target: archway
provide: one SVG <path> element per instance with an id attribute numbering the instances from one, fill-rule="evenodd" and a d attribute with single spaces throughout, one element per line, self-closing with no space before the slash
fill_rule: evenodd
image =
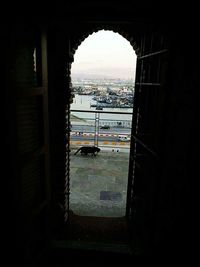
<path id="1" fill-rule="evenodd" d="M 135 71 L 136 65 L 136 58 L 132 47 L 128 41 L 119 34 L 112 31 L 107 31 L 101 30 L 84 39 L 86 43 L 82 50 L 82 61 L 84 62 L 93 59 L 88 67 L 93 68 L 83 73 L 86 67 L 85 63 L 81 73 L 76 80 L 72 78 L 79 74 L 71 72 L 72 81 L 75 97 L 71 107 L 71 134 L 70 138 L 71 152 L 70 179 L 70 207 L 76 214 L 84 216 L 111 217 L 123 217 L 126 213 L 126 207 L 130 145 L 132 122 Z M 102 150 L 96 157 L 78 152 L 75 157 L 74 155 L 78 148 L 96 146 Z M 98 68 L 95 73 L 91 73 L 95 68 L 94 57 L 96 61 L 101 62 L 101 70 Z M 72 70 L 77 70 L 78 66 L 74 67 L 75 61 L 72 65 Z M 80 46 L 77 52 L 81 55 Z M 94 46 L 97 51 L 93 51 Z M 95 53 L 99 56 L 95 58 Z M 107 67 L 110 63 L 112 67 Z M 104 66 L 102 63 L 105 60 Z"/>
<path id="2" fill-rule="evenodd" d="M 131 225 L 131 235 L 134 235 L 133 239 L 142 239 L 143 234 L 146 221 L 152 217 L 153 207 L 155 197 L 154 186 L 158 181 L 159 177 L 159 150 L 162 149 L 162 133 L 163 135 L 162 118 L 165 107 L 166 82 L 167 60 L 166 53 L 168 50 L 165 35 L 158 30 L 152 29 L 147 33 L 144 32 L 137 35 L 137 40 L 139 40 L 141 50 L 137 49 L 137 65 L 135 86 L 134 99 L 134 108 L 131 133 L 131 150 L 129 164 L 128 186 L 126 212 L 125 220 Z M 86 221 L 80 219 L 78 224 L 71 219 L 72 225 L 78 225 L 78 229 L 85 225 L 89 227 L 85 232 L 91 228 L 96 231 L 97 237 L 99 228 L 97 226 L 97 222 L 102 222 L 98 217 L 91 219 L 93 217 L 87 217 Z M 107 239 L 108 234 L 112 232 L 112 241 L 114 235 L 120 232 L 119 229 L 113 233 L 112 228 L 113 220 L 106 220 L 103 217 L 103 224 L 109 225 L 103 239 Z M 71 43 L 73 55 L 81 40 L 89 34 L 84 34 L 79 38 L 74 38 L 77 40 Z M 69 189 L 70 180 L 69 168 L 68 172 L 66 184 Z M 71 66 L 69 62 L 68 71 L 68 78 L 70 82 Z M 120 221 L 117 217 L 118 226 Z M 66 206 L 70 203 L 67 201 Z M 68 152 L 68 158 L 70 157 Z M 69 161 L 67 163 L 69 167 Z"/>

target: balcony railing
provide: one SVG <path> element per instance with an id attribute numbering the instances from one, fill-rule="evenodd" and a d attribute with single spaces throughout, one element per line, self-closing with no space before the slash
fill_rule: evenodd
<path id="1" fill-rule="evenodd" d="M 128 112 L 115 112 L 101 111 L 71 110 L 70 114 L 71 127 L 70 138 L 70 142 L 71 146 L 76 146 L 93 145 L 104 148 L 119 148 L 130 149 L 130 143 L 132 123 L 132 113 Z"/>

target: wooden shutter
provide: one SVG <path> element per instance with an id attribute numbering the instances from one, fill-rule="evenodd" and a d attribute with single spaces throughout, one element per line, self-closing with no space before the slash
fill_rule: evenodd
<path id="1" fill-rule="evenodd" d="M 16 50 L 16 67 L 15 84 L 17 92 L 16 105 L 17 145 L 18 149 L 19 177 L 18 183 L 19 193 L 18 197 L 19 203 L 18 209 L 21 215 L 19 224 L 22 227 L 21 238 L 25 250 L 31 249 L 33 252 L 41 247 L 39 244 L 43 238 L 46 230 L 45 221 L 47 206 L 50 200 L 49 169 L 49 132 L 48 109 L 48 88 L 47 65 L 47 43 L 46 32 L 38 30 L 36 31 L 31 28 L 29 31 L 22 31 Z M 31 255 L 30 251 L 24 254 Z"/>
<path id="2" fill-rule="evenodd" d="M 145 235 L 145 225 L 152 215 L 156 177 L 158 169 L 159 153 L 160 147 L 162 143 L 161 130 L 163 112 L 165 95 L 164 79 L 167 65 L 166 60 L 168 51 L 166 41 L 164 35 L 157 32 L 151 32 L 143 35 L 141 39 L 140 52 L 137 59 L 137 63 L 135 87 L 133 112 L 132 131 L 132 135 L 130 159 L 127 206 L 127 215 L 134 226 L 134 236 L 140 236 L 137 240 L 143 240 Z"/>

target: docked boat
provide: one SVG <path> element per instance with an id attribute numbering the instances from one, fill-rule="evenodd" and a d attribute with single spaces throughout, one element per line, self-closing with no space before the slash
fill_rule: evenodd
<path id="1" fill-rule="evenodd" d="M 98 107 L 97 105 L 96 110 L 103 110 L 103 107 L 99 106 Z"/>

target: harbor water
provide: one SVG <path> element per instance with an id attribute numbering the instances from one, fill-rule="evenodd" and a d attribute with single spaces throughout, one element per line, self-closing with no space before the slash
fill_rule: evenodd
<path id="1" fill-rule="evenodd" d="M 92 110 L 93 111 L 97 111 L 95 107 L 91 107 L 91 104 L 94 104 L 95 102 L 93 99 L 94 96 L 90 95 L 83 95 L 75 94 L 75 96 L 73 100 L 73 102 L 70 107 L 71 111 L 71 115 L 72 114 L 80 118 L 86 119 L 89 120 L 94 120 L 95 118 L 95 113 L 91 113 Z M 125 121 L 130 122 L 132 121 L 132 116 L 133 108 L 103 108 L 103 111 L 99 114 L 101 120 L 108 121 L 116 121 L 121 122 Z M 89 111 L 91 111 L 89 112 L 75 112 L 72 110 Z M 114 112 L 111 114 L 107 113 L 104 114 L 103 112 Z M 118 114 L 120 111 L 123 114 Z M 126 113 L 130 113 L 131 114 L 126 114 Z M 113 114 L 116 112 L 117 114 Z"/>

